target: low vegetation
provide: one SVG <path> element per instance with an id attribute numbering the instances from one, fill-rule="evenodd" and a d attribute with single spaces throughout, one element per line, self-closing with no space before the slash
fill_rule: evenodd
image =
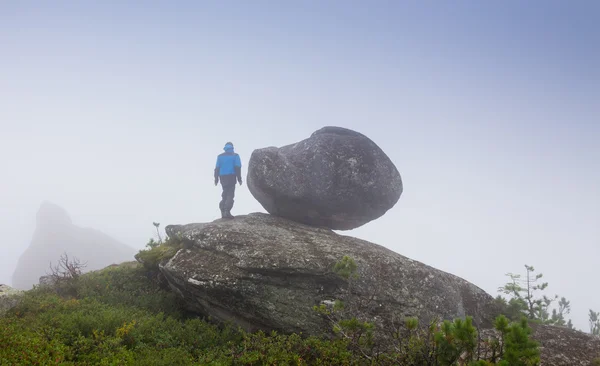
<path id="1" fill-rule="evenodd" d="M 565 326 L 572 329 L 574 328 L 570 319 L 566 320 L 566 315 L 570 313 L 571 308 L 570 303 L 565 297 L 559 297 L 558 295 L 550 296 L 543 293 L 548 287 L 548 282 L 541 282 L 543 275 L 541 272 L 536 274 L 533 266 L 525 265 L 526 270 L 525 275 L 509 273 L 507 275 L 511 280 L 497 290 L 509 297 L 507 299 L 501 296 L 496 297 L 496 301 L 505 308 L 508 316 L 513 320 L 518 319 L 524 316 L 531 321 L 542 324 Z"/>
<path id="2" fill-rule="evenodd" d="M 540 354 L 537 343 L 530 338 L 531 331 L 526 318 L 511 323 L 504 315 L 497 316 L 494 328 L 485 334 L 480 334 L 474 325 L 471 317 L 449 321 L 435 320 L 426 325 L 420 324 L 417 318 L 406 318 L 403 325 L 395 330 L 391 346 L 392 352 L 380 352 L 380 346 L 375 342 L 377 330 L 367 314 L 368 303 L 353 300 L 353 283 L 358 277 L 357 266 L 352 258 L 346 256 L 334 266 L 334 271 L 348 282 L 346 299 L 348 304 L 336 299 L 331 305 L 322 304 L 313 308 L 330 323 L 333 334 L 338 338 L 346 341 L 348 349 L 362 360 L 367 360 L 376 365 L 429 365 L 433 366 L 452 365 L 486 366 L 497 365 L 536 365 L 540 363 Z"/>
<path id="3" fill-rule="evenodd" d="M 493 334 L 482 336 L 473 325 L 470 318 L 421 325 L 417 319 L 406 319 L 402 328 L 398 330 L 396 346 L 382 353 L 374 342 L 378 329 L 338 301 L 331 307 L 318 307 L 314 309 L 331 322 L 332 334 L 321 337 L 306 337 L 298 334 L 248 333 L 231 325 L 219 325 L 185 312 L 179 299 L 162 285 L 157 266 L 171 257 L 182 247 L 179 241 L 152 242 L 135 257 L 144 265 L 132 262 L 85 274 L 66 263 L 72 276 L 60 271 L 60 282 L 50 286 L 40 286 L 26 293 L 19 304 L 0 320 L 0 365 L 440 365 L 535 365 L 539 363 L 539 349 L 529 337 L 530 330 L 526 320 L 510 323 L 505 316 L 498 317 Z M 356 276 L 356 263 L 346 256 L 333 270 L 351 282 Z"/>

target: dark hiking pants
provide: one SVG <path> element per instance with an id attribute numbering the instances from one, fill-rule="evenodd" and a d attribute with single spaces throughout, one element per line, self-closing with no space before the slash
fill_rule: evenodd
<path id="1" fill-rule="evenodd" d="M 222 194 L 222 199 L 219 205 L 222 212 L 229 212 L 233 208 L 236 183 L 236 175 L 223 175 L 225 176 L 220 176 L 220 180 L 223 191 Z"/>

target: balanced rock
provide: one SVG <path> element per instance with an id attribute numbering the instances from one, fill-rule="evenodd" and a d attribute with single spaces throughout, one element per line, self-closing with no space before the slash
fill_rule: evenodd
<path id="1" fill-rule="evenodd" d="M 12 286 L 19 289 L 27 290 L 38 284 L 41 278 L 43 284 L 49 279 L 45 276 L 51 272 L 50 265 L 55 266 L 62 256 L 65 252 L 71 260 L 76 258 L 86 265 L 82 270 L 84 272 L 103 268 L 113 263 L 119 263 L 125 261 L 132 260 L 136 252 L 134 249 L 118 241 L 99 231 L 89 228 L 83 228 L 73 224 L 68 214 L 63 208 L 48 202 L 44 202 L 38 211 L 36 218 L 36 226 L 31 243 L 19 259 L 12 278 Z"/>
<path id="2" fill-rule="evenodd" d="M 475 324 L 481 327 L 490 327 L 497 313 L 493 298 L 478 287 L 460 278 L 405 257 L 379 245 L 351 237 L 339 235 L 328 229 L 317 228 L 267 214 L 254 213 L 231 220 L 220 220 L 210 223 L 165 227 L 169 237 L 175 237 L 184 242 L 184 248 L 160 267 L 171 288 L 183 298 L 189 310 L 222 321 L 231 321 L 248 330 L 274 330 L 318 335 L 329 326 L 314 310 L 314 305 L 331 304 L 338 298 L 348 305 L 371 301 L 369 320 L 381 328 L 392 327 L 392 322 L 415 316 L 425 323 L 433 319 L 451 319 L 472 316 Z M 346 255 L 352 257 L 357 265 L 358 277 L 352 284 L 352 296 L 348 296 L 348 282 L 334 272 L 334 265 Z"/>
<path id="3" fill-rule="evenodd" d="M 313 133 L 309 138 L 294 144 L 278 148 L 272 147 L 255 150 L 250 157 L 247 180 L 248 188 L 253 195 L 269 213 L 313 226 L 325 227 L 337 230 L 348 230 L 356 228 L 380 217 L 396 204 L 399 199 L 403 189 L 401 177 L 396 167 L 385 153 L 369 138 L 355 131 L 337 127 L 325 127 Z"/>

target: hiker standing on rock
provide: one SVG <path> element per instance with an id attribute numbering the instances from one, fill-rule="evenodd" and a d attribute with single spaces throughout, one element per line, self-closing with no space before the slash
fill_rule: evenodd
<path id="1" fill-rule="evenodd" d="M 222 198 L 219 205 L 221 212 L 223 218 L 233 219 L 235 217 L 231 215 L 231 209 L 233 208 L 235 191 L 236 181 L 241 185 L 242 184 L 241 171 L 241 161 L 239 155 L 234 152 L 234 147 L 231 142 L 227 142 L 224 148 L 225 152 L 217 156 L 216 167 L 214 171 L 214 181 L 216 186 L 220 181 L 223 189 Z"/>

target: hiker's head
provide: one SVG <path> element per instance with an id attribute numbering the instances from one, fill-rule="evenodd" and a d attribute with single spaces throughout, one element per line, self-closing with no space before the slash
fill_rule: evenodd
<path id="1" fill-rule="evenodd" d="M 233 151 L 234 147 L 232 143 L 231 142 L 227 142 L 225 145 L 224 150 L 227 151 Z"/>

